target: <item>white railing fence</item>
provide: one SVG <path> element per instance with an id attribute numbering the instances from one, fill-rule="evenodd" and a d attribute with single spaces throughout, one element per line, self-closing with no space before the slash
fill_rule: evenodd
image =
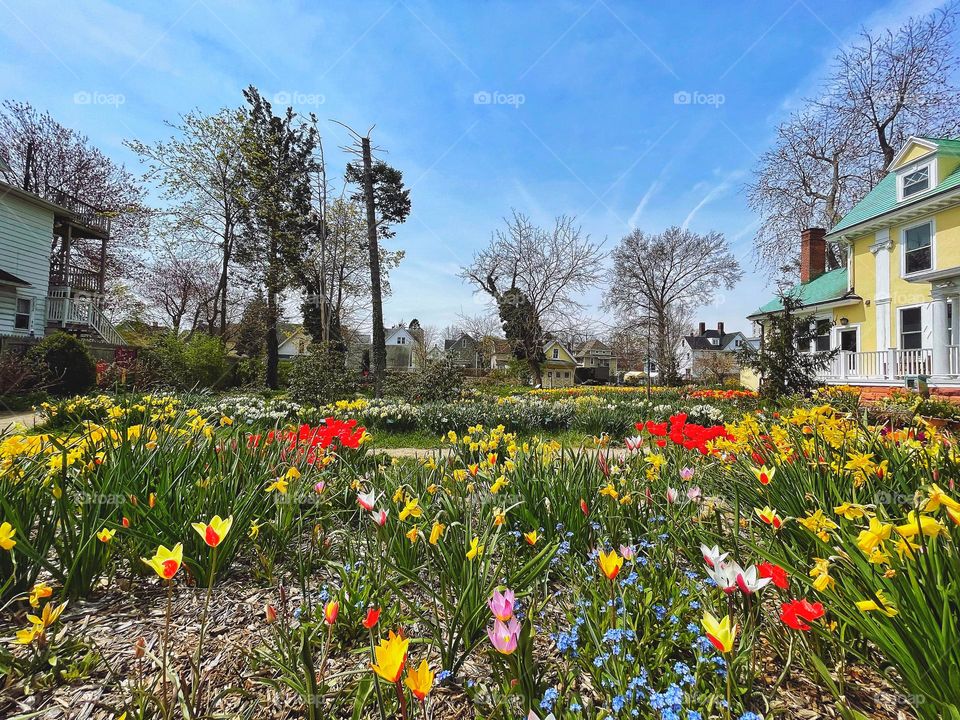
<path id="1" fill-rule="evenodd" d="M 46 312 L 48 322 L 58 324 L 62 326 L 71 325 L 83 325 L 91 328 L 107 343 L 115 345 L 122 345 L 124 341 L 121 335 L 90 298 L 48 297 L 46 301 Z"/>
<path id="2" fill-rule="evenodd" d="M 841 380 L 866 380 L 899 379 L 909 376 L 932 375 L 932 351 L 928 349 L 905 350 L 892 349 L 884 351 L 873 351 L 861 352 L 841 351 L 833 357 L 828 365 L 819 375 L 824 379 Z M 952 346 L 949 349 L 950 375 L 960 375 L 960 347 Z"/>

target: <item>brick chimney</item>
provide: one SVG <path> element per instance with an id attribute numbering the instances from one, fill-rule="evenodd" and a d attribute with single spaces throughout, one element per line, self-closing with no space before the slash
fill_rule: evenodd
<path id="1" fill-rule="evenodd" d="M 717 325 L 717 330 L 721 337 L 725 334 L 724 329 L 724 322 L 720 321 Z"/>
<path id="2" fill-rule="evenodd" d="M 802 283 L 807 283 L 817 278 L 825 272 L 826 252 L 826 243 L 825 236 L 827 231 L 823 228 L 809 228 L 801 231 L 800 275 Z"/>
<path id="3" fill-rule="evenodd" d="M 700 322 L 699 325 L 699 335 L 701 336 L 705 335 L 706 329 L 706 323 L 704 322 Z"/>

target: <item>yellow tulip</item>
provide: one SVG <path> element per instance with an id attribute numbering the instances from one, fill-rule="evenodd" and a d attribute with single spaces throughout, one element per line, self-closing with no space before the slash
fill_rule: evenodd
<path id="1" fill-rule="evenodd" d="M 606 553 L 602 550 L 599 551 L 598 559 L 598 563 L 604 575 L 610 580 L 614 580 L 618 574 L 623 564 L 624 560 L 615 550 L 611 549 L 610 553 Z"/>
<path id="2" fill-rule="evenodd" d="M 380 641 L 374 650 L 376 664 L 370 664 L 375 673 L 389 682 L 394 683 L 398 682 L 403 669 L 410 640 L 395 634 L 391 629 L 388 639 Z"/>
<path id="3" fill-rule="evenodd" d="M 716 649 L 722 653 L 728 653 L 732 651 L 737 633 L 738 626 L 734 625 L 731 629 L 731 624 L 729 616 L 724 616 L 723 621 L 718 621 L 708 610 L 703 614 L 702 623 L 709 641 L 713 644 Z"/>
<path id="4" fill-rule="evenodd" d="M 434 673 L 430 670 L 426 660 L 422 660 L 419 666 L 415 669 L 408 671 L 405 683 L 417 699 L 423 702 L 431 690 L 434 678 Z"/>

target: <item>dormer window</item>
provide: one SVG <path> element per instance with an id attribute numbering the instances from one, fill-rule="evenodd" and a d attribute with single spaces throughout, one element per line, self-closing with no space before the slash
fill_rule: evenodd
<path id="1" fill-rule="evenodd" d="M 720 342 L 719 338 L 716 338 L 712 337 L 708 339 L 711 345 L 717 346 L 721 343 Z"/>
<path id="2" fill-rule="evenodd" d="M 926 190 L 929 186 L 929 166 L 924 166 L 904 176 L 903 181 L 903 196 L 906 197 Z"/>
<path id="3" fill-rule="evenodd" d="M 933 187 L 932 177 L 935 173 L 935 160 L 928 160 L 922 164 L 914 164 L 899 171 L 897 179 L 898 189 L 898 200 L 902 201 L 926 192 Z"/>

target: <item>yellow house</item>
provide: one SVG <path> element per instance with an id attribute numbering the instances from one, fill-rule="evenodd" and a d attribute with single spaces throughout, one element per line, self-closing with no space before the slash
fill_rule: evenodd
<path id="1" fill-rule="evenodd" d="M 830 232 L 815 228 L 804 231 L 801 238 L 801 283 L 791 290 L 822 329 L 811 344 L 810 351 L 840 350 L 822 378 L 827 382 L 871 386 L 902 386 L 918 376 L 926 376 L 931 386 L 960 388 L 960 175 L 960 140 L 911 137 L 892 162 L 888 173 Z M 825 272 L 825 243 L 837 243 L 845 257 L 845 266 Z M 765 318 L 783 308 L 779 300 L 771 300 L 749 317 L 762 325 Z"/>
<path id="2" fill-rule="evenodd" d="M 574 385 L 577 362 L 572 353 L 561 343 L 557 340 L 551 338 L 544 346 L 545 360 L 542 371 L 543 388 L 569 387 Z"/>

